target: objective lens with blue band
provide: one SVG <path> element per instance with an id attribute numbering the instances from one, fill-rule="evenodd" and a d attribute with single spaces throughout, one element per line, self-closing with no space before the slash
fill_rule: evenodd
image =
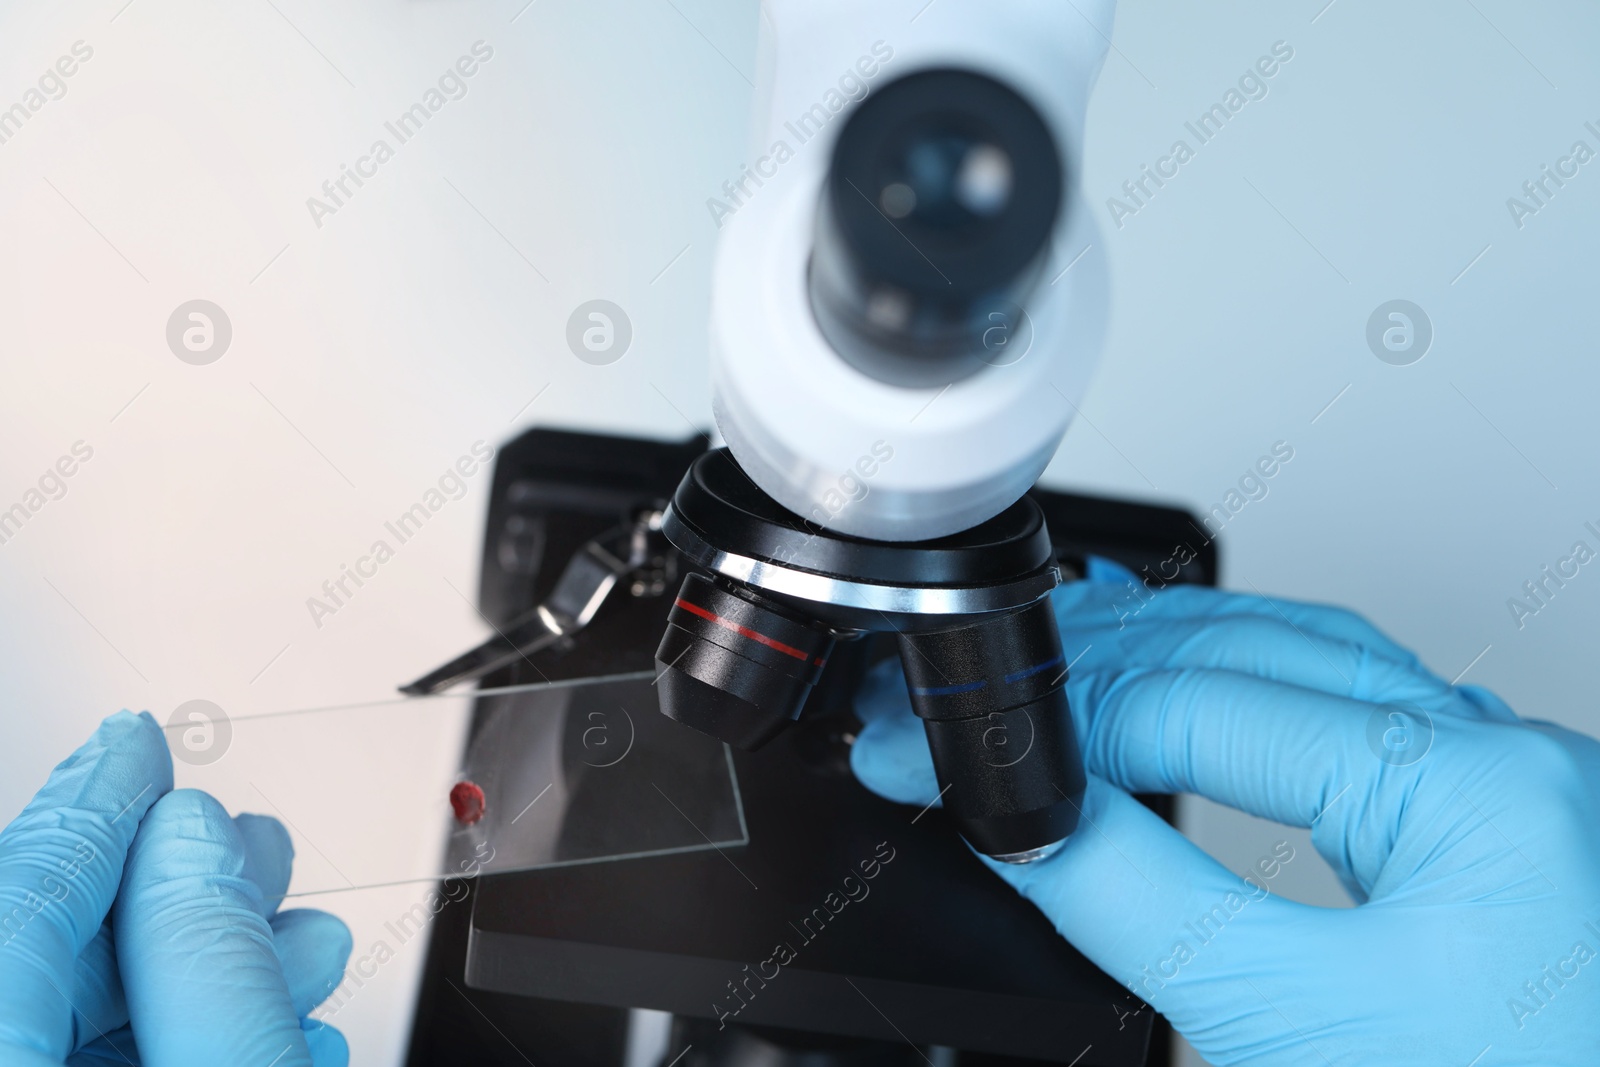
<path id="1" fill-rule="evenodd" d="M 986 687 L 989 682 L 984 679 L 945 686 L 927 687 L 911 687 L 910 692 L 912 696 L 931 697 L 950 696 L 978 691 Z M 1064 655 L 1058 655 L 1046 661 L 1005 675 L 1002 680 L 1003 684 L 1010 685 L 1063 665 L 1065 661 Z"/>

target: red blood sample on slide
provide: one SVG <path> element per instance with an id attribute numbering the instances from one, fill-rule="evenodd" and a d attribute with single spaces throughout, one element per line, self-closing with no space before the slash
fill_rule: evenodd
<path id="1" fill-rule="evenodd" d="M 481 787 L 469 780 L 462 780 L 454 785 L 450 791 L 449 798 L 455 818 L 460 825 L 469 826 L 480 821 L 485 813 L 486 803 L 485 795 Z"/>

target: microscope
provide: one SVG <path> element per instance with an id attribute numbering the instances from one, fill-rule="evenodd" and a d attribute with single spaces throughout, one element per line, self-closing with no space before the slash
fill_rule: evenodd
<path id="1" fill-rule="evenodd" d="M 1061 579 L 1040 505 L 1025 495 L 1053 456 L 1081 397 L 1103 336 L 1108 286 L 1095 223 L 1075 194 L 1086 102 L 1106 44 L 1089 20 L 1110 11 L 1023 0 L 967 4 L 958 16 L 889 24 L 879 12 L 842 0 L 770 0 L 763 6 L 762 144 L 785 145 L 799 116 L 823 117 L 811 96 L 870 43 L 881 64 L 871 91 L 834 114 L 721 224 L 711 317 L 713 412 L 726 445 L 694 461 L 661 519 L 662 534 L 698 570 L 683 579 L 656 655 L 662 713 L 743 750 L 759 749 L 804 712 L 807 696 L 837 644 L 892 633 L 934 760 L 944 807 L 973 848 L 1000 861 L 1025 864 L 1051 855 L 1077 827 L 1085 778 L 1064 689 L 1068 668 L 1048 596 Z"/>
<path id="2" fill-rule="evenodd" d="M 451 836 L 526 857 L 486 865 L 467 908 L 450 908 L 433 927 L 409 1064 L 558 1062 L 587 1067 L 842 1067 L 863 1063 L 981 1067 L 1047 1062 L 1122 1067 L 1165 1062 L 1165 1029 L 1148 1007 L 1085 959 L 972 853 L 1021 864 L 1045 859 L 1078 828 L 1085 777 L 1063 687 L 1075 650 L 1063 649 L 1049 594 L 1096 555 L 1177 583 L 1215 582 L 1216 546 L 1202 541 L 1175 574 L 1162 570 L 1197 522 L 1181 510 L 1036 487 L 1085 392 L 1105 326 L 1109 294 L 1101 238 L 1077 191 L 1086 103 L 1108 44 L 1110 0 L 940 0 L 918 7 L 828 0 L 762 0 L 755 136 L 760 147 L 731 204 L 720 204 L 711 314 L 713 410 L 724 448 L 699 435 L 675 443 L 535 426 L 497 451 L 476 606 L 496 632 L 487 642 L 403 687 L 418 696 L 477 681 L 466 765 L 500 770 L 483 819 Z M 942 803 L 919 811 L 872 794 L 850 772 L 857 690 L 869 669 L 898 657 L 933 756 Z M 564 808 L 523 808 L 546 782 L 527 775 L 546 766 Z M 590 743 L 615 719 L 624 757 Z M 540 811 L 554 836 L 527 848 Z M 1170 820 L 1170 797 L 1138 798 Z"/>

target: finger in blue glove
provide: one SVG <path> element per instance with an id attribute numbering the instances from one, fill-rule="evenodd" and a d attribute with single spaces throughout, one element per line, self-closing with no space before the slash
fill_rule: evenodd
<path id="1" fill-rule="evenodd" d="M 113 918 L 117 954 L 133 1029 L 144 1061 L 152 1067 L 258 1062 L 290 1067 L 337 1067 L 348 1060 L 343 1038 L 320 1037 L 316 1059 L 301 1026 L 298 1008 L 311 998 L 311 990 L 335 984 L 349 951 L 348 933 L 320 957 L 327 970 L 298 991 L 291 989 L 267 917 L 270 909 L 259 885 L 246 875 L 247 857 L 243 834 L 216 800 L 199 791 L 179 790 L 166 795 L 150 810 L 133 845 Z M 327 916 L 283 923 L 284 943 L 301 955 L 309 952 L 307 932 L 318 925 L 325 937 L 343 925 Z"/>

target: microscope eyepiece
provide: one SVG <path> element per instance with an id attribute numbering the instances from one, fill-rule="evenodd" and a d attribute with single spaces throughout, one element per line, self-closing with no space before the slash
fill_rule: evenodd
<path id="1" fill-rule="evenodd" d="M 1016 333 L 1026 329 L 1024 306 L 1041 268 L 1064 196 L 1064 167 L 1049 127 L 1031 104 L 1006 85 L 988 76 L 964 70 L 938 69 L 912 73 L 871 94 L 851 116 L 836 143 L 819 210 L 809 275 L 812 310 L 822 332 L 840 356 L 865 373 L 892 384 L 921 387 L 947 384 L 1007 358 Z"/>

